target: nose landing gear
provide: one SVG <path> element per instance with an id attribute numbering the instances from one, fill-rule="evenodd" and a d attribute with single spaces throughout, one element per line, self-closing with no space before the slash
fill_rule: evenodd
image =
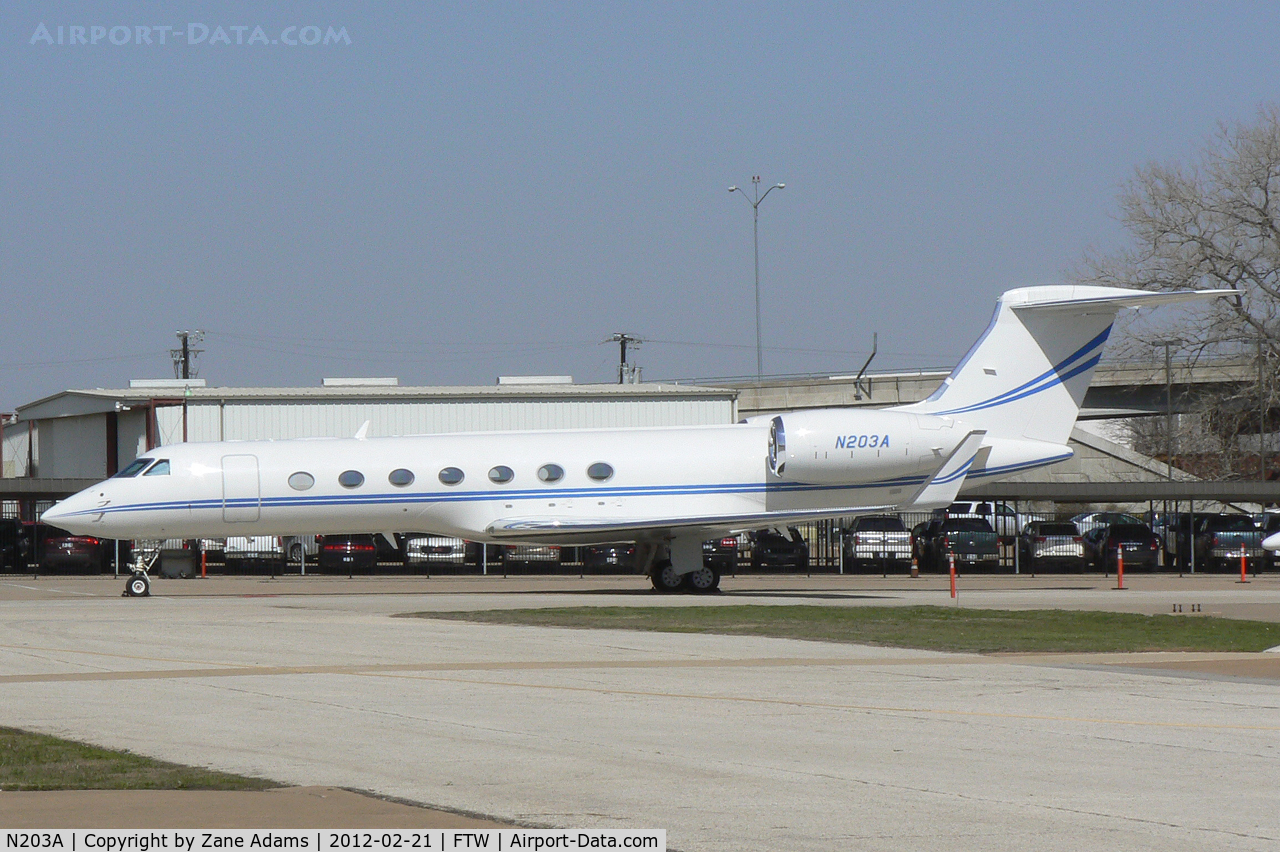
<path id="1" fill-rule="evenodd" d="M 139 597 L 150 596 L 150 581 L 148 575 L 143 571 L 135 571 L 128 580 L 122 596 L 135 596 Z"/>
<path id="2" fill-rule="evenodd" d="M 145 542 L 139 541 L 134 551 L 134 559 L 130 576 L 126 583 L 122 596 L 127 597 L 143 597 L 150 596 L 150 580 L 148 572 L 158 559 L 161 551 L 161 542 Z"/>

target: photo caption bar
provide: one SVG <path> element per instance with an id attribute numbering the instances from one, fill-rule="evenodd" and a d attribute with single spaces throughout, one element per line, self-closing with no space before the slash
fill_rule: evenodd
<path id="1" fill-rule="evenodd" d="M 623 849 L 666 852 L 666 830 L 656 829 L 620 830 L 612 829 L 458 829 L 438 830 L 372 829 L 350 830 L 290 829 L 276 830 L 222 829 L 106 830 L 84 829 L 4 830 L 2 850 L 53 849 L 62 852 L 195 852 L 199 850 L 226 850 L 287 849 L 308 852 L 331 852 L 335 850 L 441 850 L 488 850 L 494 852 L 510 850 Z"/>

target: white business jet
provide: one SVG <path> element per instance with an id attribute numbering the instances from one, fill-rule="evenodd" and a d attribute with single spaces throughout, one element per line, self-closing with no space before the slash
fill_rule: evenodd
<path id="1" fill-rule="evenodd" d="M 110 479 L 62 501 L 44 513 L 42 520 L 79 534 L 128 539 L 201 538 L 258 535 L 424 531 L 489 543 L 583 544 L 634 541 L 638 564 L 659 591 L 713 591 L 719 585 L 719 572 L 703 563 L 701 543 L 708 538 L 782 523 L 892 511 L 921 511 L 949 506 L 965 481 L 996 479 L 1070 458 L 1068 437 L 1118 310 L 1237 295 L 1233 290 L 1162 293 L 1087 286 L 1039 286 L 1004 292 L 985 333 L 933 395 L 919 403 L 880 410 L 841 408 L 798 411 L 721 426 L 471 433 L 373 438 L 315 439 L 174 444 L 146 452 Z M 146 594 L 149 586 L 144 567 L 129 579 L 128 593 Z"/>

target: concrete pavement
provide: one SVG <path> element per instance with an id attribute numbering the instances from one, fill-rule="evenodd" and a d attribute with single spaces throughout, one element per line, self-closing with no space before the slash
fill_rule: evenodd
<path id="1" fill-rule="evenodd" d="M 349 787 L 532 825 L 668 828 L 671 848 L 687 850 L 964 848 L 969 849 L 1270 849 L 1280 842 L 1280 674 L 1271 655 L 1053 655 L 988 657 L 757 638 L 516 627 L 389 617 L 399 611 L 580 603 L 827 603 L 946 602 L 941 581 L 738 578 L 715 598 L 667 598 L 639 592 L 637 579 L 546 583 L 528 579 L 415 594 L 400 581 L 268 585 L 253 578 L 159 582 L 151 599 L 120 599 L 115 584 L 0 577 L 0 722 L 183 762 L 307 785 Z M 1221 576 L 1178 586 L 1112 593 L 1101 578 L 1056 578 L 1041 585 L 962 587 L 962 606 L 1169 607 L 1173 597 L 1207 602 L 1203 610 L 1277 606 L 1280 581 L 1228 588 Z"/>

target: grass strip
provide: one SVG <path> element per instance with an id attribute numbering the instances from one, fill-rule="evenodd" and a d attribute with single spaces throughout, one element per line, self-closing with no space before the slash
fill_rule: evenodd
<path id="1" fill-rule="evenodd" d="M 972 653 L 1025 652 L 1129 652 L 1152 651 L 1255 652 L 1280 645 L 1280 624 L 1202 616 L 1145 615 L 1105 612 L 1053 610 L 1014 611 L 962 609 L 936 606 L 866 607 L 732 605 L 728 606 L 590 607 L 411 613 L 411 617 L 525 625 L 747 635 Z"/>
<path id="2" fill-rule="evenodd" d="M 0 791 L 68 790 L 261 790 L 283 786 L 277 782 L 159 761 L 126 751 L 117 751 L 12 728 L 0 727 Z"/>

